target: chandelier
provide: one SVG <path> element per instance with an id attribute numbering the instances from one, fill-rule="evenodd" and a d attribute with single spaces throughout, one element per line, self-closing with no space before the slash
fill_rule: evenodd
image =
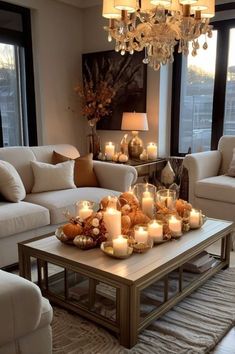
<path id="1" fill-rule="evenodd" d="M 103 0 L 103 17 L 109 19 L 109 26 L 103 27 L 108 33 L 108 41 L 115 40 L 115 51 L 120 52 L 122 56 L 128 51 L 131 55 L 136 51 L 140 51 L 145 50 L 145 57 L 142 61 L 157 70 L 162 66 L 174 61 L 173 55 L 175 46 L 178 44 L 178 52 L 188 56 L 190 48 L 189 44 L 192 43 L 192 56 L 196 56 L 197 52 L 200 47 L 198 39 L 201 35 L 205 36 L 205 41 L 203 45 L 203 49 L 207 49 L 207 38 L 212 38 L 212 27 L 209 23 L 210 19 L 215 16 L 215 0 L 130 0 Z"/>

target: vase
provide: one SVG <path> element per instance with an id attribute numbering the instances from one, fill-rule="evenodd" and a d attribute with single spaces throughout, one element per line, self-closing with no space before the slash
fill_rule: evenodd
<path id="1" fill-rule="evenodd" d="M 97 134 L 96 129 L 96 125 L 94 124 L 89 124 L 91 129 L 91 130 L 87 137 L 88 137 L 88 151 L 93 154 L 93 158 L 96 159 L 97 159 L 99 154 L 101 150 L 101 143 L 100 138 Z"/>

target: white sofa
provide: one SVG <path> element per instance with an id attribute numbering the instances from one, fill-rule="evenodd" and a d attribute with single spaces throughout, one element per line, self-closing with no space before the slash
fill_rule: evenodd
<path id="1" fill-rule="evenodd" d="M 185 157 L 183 164 L 187 168 L 189 176 L 189 200 L 196 208 L 200 208 L 207 216 L 221 219 L 230 220 L 235 222 L 235 178 L 226 175 L 233 155 L 233 148 L 235 148 L 235 136 L 223 136 L 220 140 L 218 146 L 218 150 L 198 153 L 194 153 Z M 235 241 L 233 235 L 233 248 L 235 248 Z"/>
<path id="2" fill-rule="evenodd" d="M 16 275 L 5 272 L 0 269 L 0 354 L 48 354 L 52 353 L 52 336 L 50 324 L 52 320 L 52 308 L 48 300 L 42 297 L 40 290 L 36 285 Z"/>
<path id="3" fill-rule="evenodd" d="M 17 170 L 23 182 L 27 194 L 25 199 L 18 203 L 5 202 L 4 200 L 0 201 L 0 268 L 14 263 L 18 261 L 18 256 L 17 243 L 38 236 L 54 231 L 59 224 L 65 222 L 65 218 L 62 213 L 67 209 L 74 213 L 74 204 L 79 200 L 92 200 L 97 202 L 103 197 L 107 195 L 114 195 L 126 190 L 137 180 L 137 173 L 134 167 L 124 165 L 112 164 L 98 161 L 94 161 L 94 170 L 99 182 L 100 188 L 88 187 L 38 193 L 31 193 L 34 181 L 31 165 L 31 161 L 37 161 L 51 163 L 53 151 L 55 151 L 71 158 L 75 158 L 80 155 L 76 148 L 70 145 L 49 145 L 51 146 L 31 147 L 16 147 L 0 148 L 0 159 L 11 163 Z"/>

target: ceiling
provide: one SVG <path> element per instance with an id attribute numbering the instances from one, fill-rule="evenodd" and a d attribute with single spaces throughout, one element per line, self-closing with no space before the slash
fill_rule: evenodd
<path id="1" fill-rule="evenodd" d="M 102 0 L 56 0 L 73 6 L 75 6 L 80 8 L 84 8 L 91 7 L 93 6 L 102 4 Z"/>

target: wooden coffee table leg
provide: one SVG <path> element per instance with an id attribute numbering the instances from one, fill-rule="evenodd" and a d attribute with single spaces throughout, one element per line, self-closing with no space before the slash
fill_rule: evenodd
<path id="1" fill-rule="evenodd" d="M 30 255 L 26 252 L 23 244 L 18 244 L 19 263 L 19 275 L 29 280 L 31 280 L 31 266 Z"/>
<path id="2" fill-rule="evenodd" d="M 138 323 L 139 309 L 137 291 L 135 287 L 126 286 L 122 285 L 120 289 L 119 309 L 120 337 L 120 344 L 127 348 L 131 348 L 137 343 L 138 331 Z"/>

